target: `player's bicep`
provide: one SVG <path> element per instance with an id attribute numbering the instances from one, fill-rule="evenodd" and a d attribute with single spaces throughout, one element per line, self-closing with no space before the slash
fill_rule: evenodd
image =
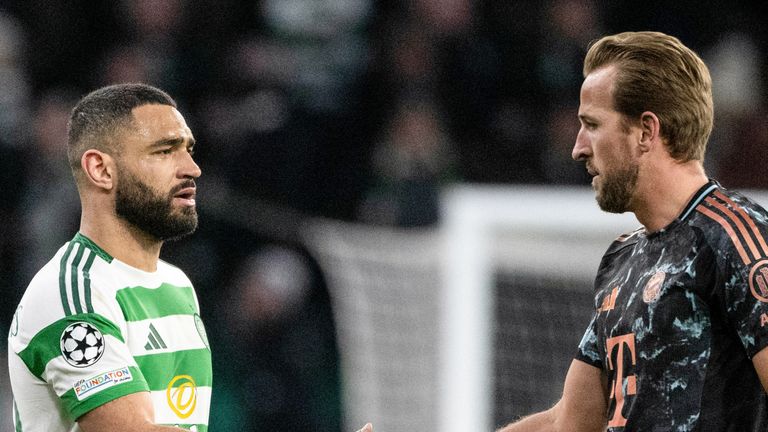
<path id="1" fill-rule="evenodd" d="M 77 421 L 81 429 L 86 432 L 111 431 L 115 432 L 124 431 L 137 431 L 154 423 L 154 410 L 151 397 L 149 392 L 140 392 L 118 398 L 104 404 L 92 410 L 80 417 Z"/>
<path id="2" fill-rule="evenodd" d="M 752 361 L 756 371 L 762 384 L 764 389 L 768 392 L 768 347 L 764 348 L 752 357 Z"/>
<path id="3" fill-rule="evenodd" d="M 580 360 L 573 360 L 566 376 L 562 398 L 554 408 L 557 430 L 584 431 L 604 431 L 607 420 L 606 416 L 607 410 L 608 390 L 607 379 L 602 370 Z"/>

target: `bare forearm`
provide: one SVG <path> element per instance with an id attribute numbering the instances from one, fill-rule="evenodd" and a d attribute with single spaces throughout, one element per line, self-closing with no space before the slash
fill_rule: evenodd
<path id="1" fill-rule="evenodd" d="M 126 429 L 124 425 L 113 424 L 115 425 L 108 425 L 95 427 L 93 426 L 82 428 L 83 432 L 118 432 L 122 431 L 139 432 L 183 432 L 188 430 L 177 427 L 149 424 L 143 425 L 138 428 L 132 428 Z"/>
<path id="2" fill-rule="evenodd" d="M 121 397 L 105 404 L 87 413 L 77 420 L 81 430 L 85 432 L 182 432 L 187 430 L 171 426 L 155 425 L 154 409 L 148 392 L 140 392 Z"/>
<path id="3" fill-rule="evenodd" d="M 557 432 L 555 425 L 555 419 L 552 410 L 549 410 L 528 416 L 518 421 L 511 423 L 504 427 L 496 431 L 499 432 Z"/>

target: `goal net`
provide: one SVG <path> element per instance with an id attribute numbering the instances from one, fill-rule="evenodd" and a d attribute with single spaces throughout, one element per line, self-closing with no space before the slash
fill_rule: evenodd
<path id="1" fill-rule="evenodd" d="M 591 188 L 497 187 L 464 185 L 445 192 L 443 197 L 442 222 L 438 228 L 427 230 L 400 230 L 322 221 L 310 223 L 302 236 L 324 271 L 332 300 L 341 359 L 345 430 L 355 430 L 368 421 L 374 422 L 377 432 L 416 430 L 439 430 L 443 432 L 489 431 L 521 415 L 548 408 L 560 397 L 564 376 L 592 312 L 592 280 L 602 254 L 613 238 L 639 225 L 631 214 L 609 215 L 598 210 Z"/>

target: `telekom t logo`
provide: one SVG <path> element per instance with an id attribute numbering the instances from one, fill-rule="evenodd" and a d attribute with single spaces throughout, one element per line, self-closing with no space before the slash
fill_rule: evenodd
<path id="1" fill-rule="evenodd" d="M 625 403 L 625 396 L 636 395 L 636 377 L 632 375 L 625 376 L 624 352 L 625 348 L 630 350 L 632 366 L 636 365 L 635 334 L 630 334 L 615 337 L 607 339 L 607 349 L 608 365 L 610 370 L 615 372 L 615 378 L 611 386 L 610 398 L 616 401 L 613 415 L 608 424 L 608 427 L 622 427 L 626 425 L 627 419 L 621 414 Z M 617 351 L 614 357 L 614 348 Z M 626 379 L 626 389 L 624 385 Z"/>

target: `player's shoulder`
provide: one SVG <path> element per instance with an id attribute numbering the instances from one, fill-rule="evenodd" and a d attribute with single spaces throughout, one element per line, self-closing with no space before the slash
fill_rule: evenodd
<path id="1" fill-rule="evenodd" d="M 606 251 L 605 256 L 608 256 L 616 253 L 623 249 L 634 245 L 645 231 L 644 227 L 640 226 L 634 230 L 626 233 L 624 233 L 615 238 Z"/>
<path id="2" fill-rule="evenodd" d="M 102 268 L 109 265 L 110 257 L 106 256 L 104 252 L 96 246 L 80 240 L 78 234 L 73 239 L 61 246 L 51 259 L 36 273 L 29 283 L 18 306 L 27 310 L 34 310 L 35 314 L 26 314 L 31 328 L 40 327 L 69 315 L 86 311 L 90 306 L 92 292 L 100 289 L 100 283 L 98 275 L 107 273 Z"/>
<path id="3" fill-rule="evenodd" d="M 66 269 L 67 256 L 70 249 L 70 242 L 66 242 L 55 254 L 33 277 L 29 283 L 25 291 L 21 301 L 22 304 L 26 303 L 44 308 L 50 304 L 54 304 L 58 301 L 59 286 L 62 279 L 62 274 Z"/>
<path id="4" fill-rule="evenodd" d="M 726 189 L 719 185 L 700 201 L 694 209 L 697 217 L 692 218 L 692 224 L 697 225 L 708 235 L 722 236 L 723 235 L 744 237 L 743 241 L 749 241 L 746 237 L 754 235 L 761 231 L 768 231 L 768 211 L 761 205 L 746 195 L 736 191 Z"/>
<path id="5" fill-rule="evenodd" d="M 699 236 L 715 250 L 732 252 L 727 255 L 738 255 L 745 264 L 758 260 L 768 256 L 768 242 L 765 237 L 768 233 L 768 211 L 754 200 L 739 192 L 726 189 L 719 185 L 696 205 L 693 217 L 689 221 L 690 225 L 695 228 Z"/>
<path id="6" fill-rule="evenodd" d="M 158 262 L 158 273 L 162 275 L 166 279 L 170 282 L 176 281 L 175 285 L 176 284 L 181 284 L 192 285 L 186 273 L 179 267 L 164 260 L 160 259 Z"/>

